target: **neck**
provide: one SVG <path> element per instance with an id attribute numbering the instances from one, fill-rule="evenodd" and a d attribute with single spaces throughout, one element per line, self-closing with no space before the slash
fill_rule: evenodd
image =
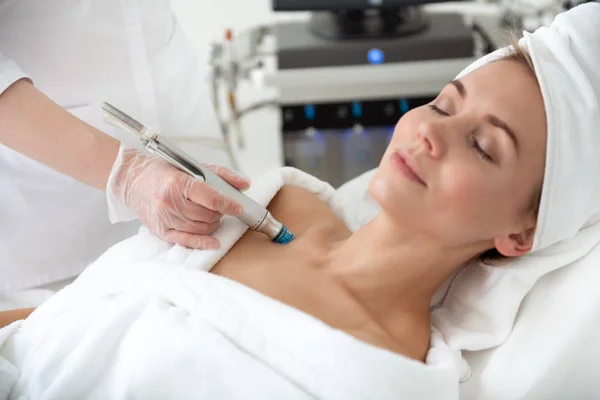
<path id="1" fill-rule="evenodd" d="M 445 248 L 426 238 L 401 229 L 389 221 L 384 213 L 380 213 L 374 220 L 356 232 L 348 239 L 332 249 L 325 265 L 325 269 L 334 274 L 365 309 L 377 320 L 383 323 L 396 321 L 400 315 L 424 322 L 429 321 L 431 299 L 440 286 L 454 271 L 477 253 L 479 249 L 469 248 Z"/>

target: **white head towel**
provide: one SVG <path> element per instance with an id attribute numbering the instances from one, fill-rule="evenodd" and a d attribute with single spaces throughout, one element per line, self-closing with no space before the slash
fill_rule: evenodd
<path id="1" fill-rule="evenodd" d="M 540 277 L 584 257 L 600 240 L 600 135 L 600 3 L 587 3 L 560 14 L 549 27 L 543 27 L 532 33 L 525 32 L 520 42 L 531 56 L 544 101 L 548 131 L 544 180 L 537 226 L 532 253 L 517 259 L 507 260 L 502 266 L 469 265 L 458 274 L 451 287 L 442 307 L 433 312 L 433 324 L 443 335 L 447 343 L 456 350 L 482 350 L 500 345 L 510 335 L 520 303 Z M 509 48 L 503 48 L 478 60 L 461 72 L 460 77 L 490 62 L 500 59 L 508 53 Z M 465 379 L 469 371 L 463 369 L 462 375 Z"/>

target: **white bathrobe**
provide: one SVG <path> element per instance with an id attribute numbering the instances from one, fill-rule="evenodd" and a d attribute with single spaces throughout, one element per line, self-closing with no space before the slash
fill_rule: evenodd
<path id="1" fill-rule="evenodd" d="M 244 233 L 247 227 L 234 218 L 226 217 L 217 237 L 223 242 L 220 251 L 199 251 L 170 246 L 144 231 L 112 248 L 92 265 L 72 284 L 40 307 L 25 322 L 18 322 L 0 331 L 0 388 L 0 398 L 63 399 L 309 399 L 458 399 L 458 369 L 454 357 L 437 333 L 433 332 L 431 349 L 425 364 L 368 344 L 329 326 L 317 319 L 231 280 L 207 272 Z M 265 205 L 283 184 L 293 184 L 308 188 L 333 207 L 333 187 L 295 169 L 274 170 L 254 183 L 248 195 Z"/>

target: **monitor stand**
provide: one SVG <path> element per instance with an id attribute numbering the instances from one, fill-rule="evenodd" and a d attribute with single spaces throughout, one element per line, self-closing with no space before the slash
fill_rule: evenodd
<path id="1" fill-rule="evenodd" d="M 425 13 L 417 6 L 398 8 L 386 8 L 359 10 L 341 10 L 322 12 L 313 12 L 309 24 L 310 30 L 319 37 L 332 40 L 349 39 L 398 37 L 417 33 L 428 27 L 429 21 Z"/>

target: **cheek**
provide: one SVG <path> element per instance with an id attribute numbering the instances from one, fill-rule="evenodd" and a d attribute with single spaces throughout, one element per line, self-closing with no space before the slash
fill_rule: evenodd
<path id="1" fill-rule="evenodd" d="M 437 186 L 440 195 L 439 199 L 444 202 L 457 205 L 469 203 L 475 200 L 481 192 L 482 186 L 484 183 L 483 175 L 476 171 L 467 162 L 463 162 L 448 163 L 443 167 L 439 178 L 439 182 Z"/>
<path id="2" fill-rule="evenodd" d="M 472 228 L 474 234 L 478 233 L 482 235 L 493 235 L 499 230 L 503 230 L 504 226 L 512 222 L 519 203 L 517 194 L 514 190 L 514 186 L 505 181 L 501 175 L 488 171 L 484 172 L 485 167 L 477 166 L 478 160 L 475 160 L 473 165 L 456 165 L 444 171 L 440 188 L 440 194 L 436 199 L 444 204 L 439 204 L 440 209 L 444 209 L 445 218 L 455 224 Z"/>
<path id="3" fill-rule="evenodd" d="M 435 196 L 439 209 L 445 210 L 446 217 L 458 224 L 476 226 L 483 223 L 488 224 L 497 216 L 502 218 L 505 213 L 506 202 L 501 201 L 506 197 L 504 191 L 491 174 L 485 174 L 480 166 L 465 163 L 456 163 L 444 170 L 440 177 L 439 196 Z"/>

